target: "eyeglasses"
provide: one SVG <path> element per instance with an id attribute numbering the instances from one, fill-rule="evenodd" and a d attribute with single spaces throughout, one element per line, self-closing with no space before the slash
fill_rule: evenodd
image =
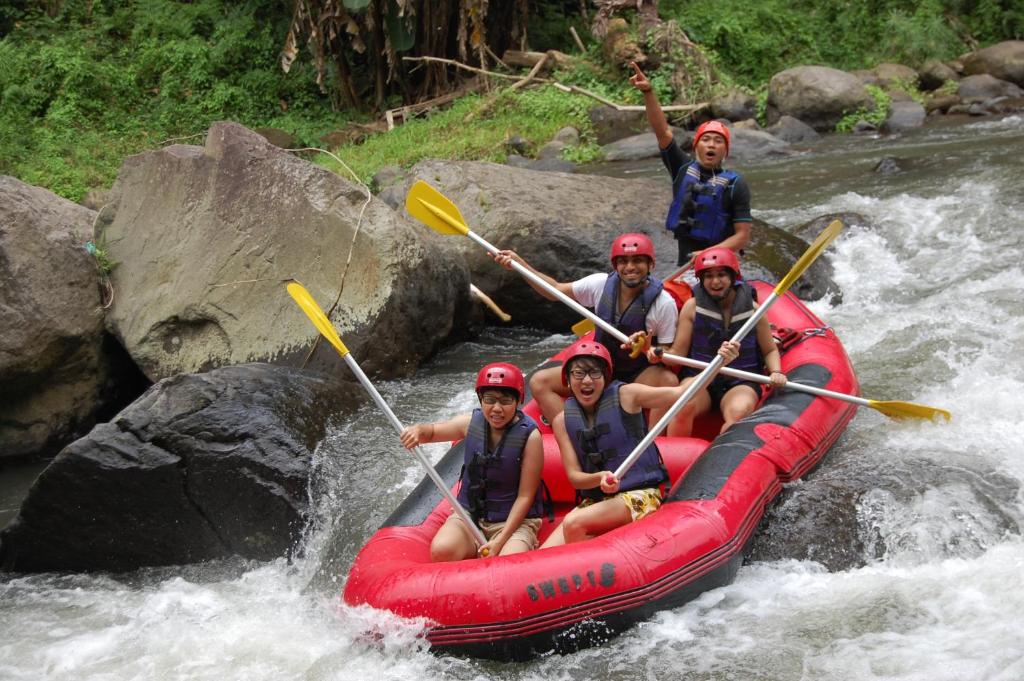
<path id="1" fill-rule="evenodd" d="M 516 404 L 516 399 L 509 396 L 496 397 L 487 395 L 480 398 L 481 403 L 486 406 L 492 406 L 499 404 L 504 407 L 513 406 Z"/>
<path id="2" fill-rule="evenodd" d="M 579 368 L 575 368 L 569 371 L 569 375 L 576 380 L 582 380 L 589 376 L 593 381 L 604 377 L 604 373 L 603 370 L 594 368 L 595 369 L 586 370 Z"/>

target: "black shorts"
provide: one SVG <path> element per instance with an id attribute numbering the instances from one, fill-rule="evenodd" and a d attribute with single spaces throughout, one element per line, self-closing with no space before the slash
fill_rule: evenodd
<path id="1" fill-rule="evenodd" d="M 624 371 L 614 370 L 612 378 L 624 383 L 630 383 L 635 382 L 636 379 L 650 364 L 628 371 Z"/>
<path id="2" fill-rule="evenodd" d="M 764 385 L 756 382 L 722 376 L 717 376 L 706 388 L 710 397 L 712 410 L 720 411 L 720 405 L 722 397 L 730 390 L 735 387 L 743 385 L 748 386 L 753 389 L 758 400 L 764 395 Z M 698 370 L 690 369 L 687 377 L 697 376 L 700 372 Z"/>

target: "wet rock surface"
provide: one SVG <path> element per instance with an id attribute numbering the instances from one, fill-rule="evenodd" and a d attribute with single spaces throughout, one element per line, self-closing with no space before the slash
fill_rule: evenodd
<path id="1" fill-rule="evenodd" d="M 248 361 L 288 362 L 304 358 L 317 337 L 316 331 L 285 292 L 284 281 L 294 278 L 303 283 L 336 324 L 344 340 L 368 372 L 395 375 L 407 374 L 457 332 L 469 307 L 469 281 L 464 265 L 424 239 L 426 228 L 403 219 L 360 187 L 329 171 L 274 147 L 259 135 L 235 123 L 213 124 L 204 147 L 177 145 L 127 158 L 100 218 L 111 258 L 121 263 L 111 274 L 116 295 L 106 323 L 151 380 Z M 329 372 L 343 371 L 332 348 L 319 342 L 308 366 Z"/>
<path id="2" fill-rule="evenodd" d="M 475 162 L 445 162 L 430 160 L 415 165 L 404 182 L 391 188 L 394 199 L 405 194 L 416 179 L 430 183 L 459 208 L 469 228 L 496 247 L 513 249 L 540 271 L 562 282 L 570 282 L 589 274 L 610 271 L 609 248 L 614 237 L 625 232 L 643 232 L 655 242 L 658 263 L 655 272 L 664 275 L 676 269 L 677 244 L 663 225 L 671 194 L 670 185 L 653 181 L 537 172 L 494 164 Z M 482 247 L 466 237 L 437 235 L 436 240 L 463 257 L 472 274 L 473 282 L 513 317 L 513 323 L 566 332 L 580 317 L 560 302 L 545 300 L 531 289 L 518 273 L 497 266 Z M 766 223 L 755 223 L 755 233 L 744 261 L 745 271 L 769 280 L 781 279 L 809 244 Z M 816 261 L 793 289 L 802 297 L 813 299 L 839 291 L 832 281 L 826 257 Z"/>
<path id="3" fill-rule="evenodd" d="M 120 375 L 135 372 L 117 344 L 104 331 L 100 276 L 96 260 L 86 251 L 96 213 L 43 189 L 0 175 L 0 309 L 4 310 L 0 331 L 0 459 L 36 455 L 53 455 L 65 444 L 88 430 L 107 406 L 120 403 L 123 393 L 115 383 Z"/>
<path id="4" fill-rule="evenodd" d="M 925 556 L 974 558 L 990 548 L 991 537 L 1020 534 L 1020 529 L 1013 506 L 1020 486 L 1010 477 L 996 471 L 981 470 L 919 458 L 890 460 L 878 465 L 865 466 L 864 461 L 849 456 L 840 461 L 829 461 L 805 479 L 786 487 L 777 504 L 770 508 L 747 550 L 747 559 L 755 561 L 792 559 L 817 561 L 834 573 L 857 568 L 877 560 L 914 562 Z"/>
<path id="5" fill-rule="evenodd" d="M 13 571 L 123 571 L 145 566 L 180 564 L 233 556 L 265 560 L 287 555 L 303 531 L 308 504 L 307 491 L 311 457 L 331 417 L 350 411 L 363 397 L 359 387 L 321 374 L 265 364 L 248 364 L 166 379 L 151 388 L 116 417 L 65 448 L 35 481 L 16 518 L 0 535 L 0 566 Z"/>

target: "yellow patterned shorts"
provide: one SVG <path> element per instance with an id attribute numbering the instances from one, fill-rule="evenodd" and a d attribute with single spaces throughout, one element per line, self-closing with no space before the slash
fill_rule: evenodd
<path id="1" fill-rule="evenodd" d="M 620 492 L 606 499 L 620 498 L 626 505 L 630 512 L 632 521 L 638 520 L 658 510 L 661 506 L 662 496 L 660 488 L 645 488 Z M 597 503 L 591 499 L 586 499 L 577 506 L 581 508 Z"/>

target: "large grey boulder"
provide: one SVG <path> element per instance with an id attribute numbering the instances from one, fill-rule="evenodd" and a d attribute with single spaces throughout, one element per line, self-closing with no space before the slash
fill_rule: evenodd
<path id="1" fill-rule="evenodd" d="M 881 126 L 881 131 L 888 134 L 897 133 L 923 126 L 927 114 L 925 108 L 920 104 L 914 101 L 902 101 L 893 103 L 886 119 Z"/>
<path id="2" fill-rule="evenodd" d="M 988 74 L 966 76 L 960 80 L 957 92 L 958 96 L 966 102 L 979 102 L 998 97 L 1019 97 L 1024 95 L 1024 91 L 1012 82 L 999 79 Z"/>
<path id="3" fill-rule="evenodd" d="M 958 95 L 942 94 L 939 92 L 932 92 L 927 95 L 925 99 L 925 109 L 928 114 L 933 114 L 933 112 L 944 113 L 949 110 L 952 106 L 963 103 Z"/>
<path id="4" fill-rule="evenodd" d="M 621 111 L 606 105 L 600 105 L 592 108 L 588 111 L 588 116 L 592 124 L 597 143 L 603 145 L 640 133 L 648 129 L 649 125 L 646 115 L 643 111 Z"/>
<path id="5" fill-rule="evenodd" d="M 0 459 L 41 453 L 51 455 L 72 439 L 89 430 L 111 391 L 109 384 L 112 376 L 111 356 L 104 348 L 103 315 L 99 277 L 95 259 L 85 251 L 85 244 L 91 237 L 95 212 L 64 199 L 48 191 L 7 176 L 0 176 L 0 308 L 4 320 L 0 326 Z"/>
<path id="6" fill-rule="evenodd" d="M 524 257 L 530 264 L 559 281 L 568 282 L 595 272 L 610 271 L 609 250 L 613 237 L 632 230 L 650 235 L 655 244 L 658 262 L 656 272 L 663 275 L 675 270 L 676 243 L 663 226 L 671 196 L 671 186 L 666 172 L 663 181 L 641 180 L 538 172 L 481 162 L 447 162 L 428 160 L 415 165 L 409 172 L 402 193 L 417 179 L 430 183 L 456 204 L 470 228 L 497 248 L 511 248 Z M 496 265 L 479 245 L 465 237 L 438 235 L 437 240 L 459 253 L 467 261 L 475 284 L 488 293 L 518 323 L 564 332 L 581 317 L 560 303 L 546 300 L 529 288 L 520 275 Z M 797 257 L 807 244 L 773 227 L 761 225 L 756 236 L 758 253 L 765 253 L 762 267 L 751 261 L 751 269 L 770 279 L 778 279 L 790 269 Z M 805 275 L 807 286 L 800 293 L 808 299 L 816 299 L 837 288 L 825 276 Z"/>
<path id="7" fill-rule="evenodd" d="M 820 139 L 821 135 L 811 127 L 805 123 L 791 116 L 785 115 L 779 118 L 767 131 L 778 139 L 791 144 L 808 143 Z"/>
<path id="8" fill-rule="evenodd" d="M 919 81 L 919 75 L 916 70 L 903 64 L 891 63 L 880 63 L 874 67 L 873 71 L 882 87 L 886 89 L 900 89 L 904 87 L 917 88 Z"/>
<path id="9" fill-rule="evenodd" d="M 738 163 L 748 163 L 768 158 L 792 155 L 794 153 L 791 149 L 789 143 L 776 137 L 769 132 L 733 126 L 730 131 L 731 137 L 728 159 Z"/>
<path id="10" fill-rule="evenodd" d="M 1019 86 L 1024 87 L 1024 41 L 1014 40 L 1000 43 L 971 53 L 963 58 L 964 73 L 969 76 L 983 74 L 987 74 L 1001 80 L 1012 82 Z"/>
<path id="11" fill-rule="evenodd" d="M 65 448 L 32 485 L 16 519 L 0 534 L 0 566 L 13 571 L 125 571 L 147 566 L 189 563 L 232 556 L 267 560 L 288 554 L 303 530 L 308 506 L 308 479 L 312 452 L 322 438 L 329 418 L 353 407 L 363 397 L 358 387 L 320 374 L 264 364 L 225 367 L 204 374 L 182 375 L 157 383 L 110 422 L 95 427 L 92 432 Z"/>
<path id="12" fill-rule="evenodd" d="M 770 126 L 786 114 L 802 121 L 818 131 L 832 131 L 845 114 L 862 109 L 869 110 L 874 106 L 874 102 L 863 83 L 854 75 L 832 68 L 820 66 L 800 66 L 777 73 L 770 81 L 766 112 L 767 122 Z"/>
<path id="13" fill-rule="evenodd" d="M 788 143 L 775 137 L 768 132 L 730 125 L 729 159 L 739 162 L 750 162 L 766 158 L 790 155 L 792 153 Z M 602 149 L 604 161 L 628 161 L 659 157 L 660 151 L 656 136 L 649 132 L 625 138 L 606 145 Z M 694 131 L 687 131 L 672 127 L 674 138 L 687 155 L 690 155 Z"/>
<path id="14" fill-rule="evenodd" d="M 930 60 L 923 65 L 919 72 L 920 88 L 925 91 L 930 91 L 938 89 L 948 81 L 959 81 L 960 75 L 948 65 L 940 61 L 934 60 Z"/>
<path id="15" fill-rule="evenodd" d="M 730 89 L 714 95 L 710 102 L 711 115 L 715 118 L 724 118 L 730 121 L 739 121 L 754 118 L 756 114 L 756 97 L 737 89 Z"/>
<path id="16" fill-rule="evenodd" d="M 1020 520 L 1009 510 L 1020 493 L 1020 482 L 1002 471 L 978 469 L 974 459 L 952 464 L 923 458 L 864 456 L 859 451 L 857 456 L 837 456 L 798 484 L 788 487 L 770 509 L 745 554 L 751 561 L 814 560 L 830 571 L 840 572 L 882 560 L 897 561 L 924 556 L 971 558 L 985 553 L 999 537 L 1020 533 Z M 908 508 L 920 509 L 923 499 L 942 493 L 954 494 L 959 502 L 947 506 L 946 513 L 907 513 Z M 971 509 L 985 509 L 980 515 Z"/>
<path id="17" fill-rule="evenodd" d="M 318 334 L 284 290 L 285 279 L 301 280 L 326 311 L 340 297 L 331 317 L 349 348 L 367 371 L 397 376 L 415 368 L 421 358 L 431 355 L 460 323 L 460 316 L 468 307 L 469 280 L 463 263 L 424 239 L 427 229 L 409 222 L 344 178 L 271 145 L 261 136 L 235 123 L 216 123 L 209 129 L 205 147 L 177 145 L 127 158 L 100 219 L 111 256 L 121 264 L 113 271 L 114 303 L 107 316 L 108 325 L 150 379 L 251 361 L 301 362 Z M 321 341 L 309 361 L 308 367 L 340 372 L 342 365 L 332 348 Z"/>
<path id="18" fill-rule="evenodd" d="M 659 157 L 660 149 L 656 135 L 652 132 L 645 132 L 618 139 L 602 146 L 602 156 L 605 161 L 628 161 Z M 675 139 L 684 151 L 688 153 L 692 145 L 693 131 L 688 131 L 678 128 L 672 127 L 671 130 Z"/>
<path id="19" fill-rule="evenodd" d="M 803 237 L 792 234 L 755 219 L 752 226 L 750 242 L 741 260 L 741 268 L 745 278 L 775 282 L 785 275 L 806 251 L 810 242 L 817 238 L 831 220 L 820 220 L 820 228 L 805 230 Z M 842 303 L 842 291 L 834 281 L 834 269 L 829 255 L 825 253 L 819 256 L 801 276 L 788 289 L 803 300 L 816 300 L 827 296 L 832 305 Z"/>

